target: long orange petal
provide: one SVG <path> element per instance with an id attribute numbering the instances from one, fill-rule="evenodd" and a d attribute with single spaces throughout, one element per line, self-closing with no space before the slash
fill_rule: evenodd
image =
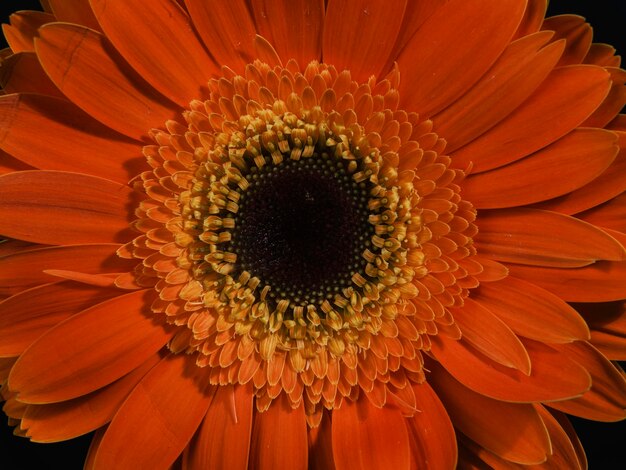
<path id="1" fill-rule="evenodd" d="M 354 79 L 364 81 L 371 75 L 378 76 L 383 73 L 398 35 L 406 6 L 408 0 L 399 0 L 392 2 L 381 0 L 370 0 L 365 8 L 360 2 L 349 2 L 333 0 L 329 0 L 324 24 L 323 39 L 323 61 L 334 65 L 339 71 L 349 69 Z"/>
<path id="2" fill-rule="evenodd" d="M 0 381 L 4 383 L 7 379 L 12 368 L 18 357 L 13 357 L 6 357 L 0 358 Z M 7 399 L 4 396 L 3 399 Z"/>
<path id="3" fill-rule="evenodd" d="M 407 427 L 411 436 L 412 459 L 419 469 L 419 463 L 427 462 L 432 469 L 451 470 L 457 467 L 457 447 L 454 427 L 444 406 L 435 392 L 428 383 L 424 383 L 413 386 L 419 411 L 411 418 L 407 418 Z"/>
<path id="4" fill-rule="evenodd" d="M 520 159 L 550 144 L 566 134 L 579 125 L 602 103 L 610 88 L 610 76 L 603 68 L 587 65 L 580 65 L 554 69 L 534 94 L 512 113 L 489 131 L 460 149 L 451 153 L 455 165 L 465 167 L 472 161 L 474 173 L 496 168 Z"/>
<path id="5" fill-rule="evenodd" d="M 146 138 L 150 129 L 164 125 L 167 120 L 177 117 L 180 113 L 179 107 L 158 93 L 130 68 L 116 52 L 104 36 L 87 28 L 72 24 L 52 23 L 41 28 L 35 43 L 37 55 L 48 75 L 65 95 L 73 102 L 90 115 L 112 129 L 135 139 Z"/>
<path id="6" fill-rule="evenodd" d="M 600 351 L 608 358 L 612 360 L 626 360 L 626 303 L 622 301 L 607 303 L 593 303 L 577 304 L 576 309 L 581 313 L 588 324 L 591 331 L 589 342 Z"/>
<path id="7" fill-rule="evenodd" d="M 177 355 L 171 354 L 154 367 L 135 388 L 114 417 L 98 447 L 94 462 L 94 469 L 116 469 L 125 470 L 167 468 L 176 460 L 190 440 L 200 424 L 210 405 L 216 388 L 208 385 L 208 375 L 205 370 L 196 366 L 192 358 L 183 354 Z"/>
<path id="8" fill-rule="evenodd" d="M 528 466 L 515 463 L 507 460 L 499 456 L 476 443 L 461 433 L 459 439 L 459 454 L 461 463 L 460 467 L 469 470 L 490 470 L 494 469 L 501 470 L 521 470 Z"/>
<path id="9" fill-rule="evenodd" d="M 184 0 L 190 15 L 196 28 L 206 47 L 218 64 L 223 64 L 228 66 L 239 73 L 243 73 L 245 65 L 252 62 L 254 58 L 254 40 L 257 33 L 249 10 L 245 0 L 220 1 L 194 0 Z"/>
<path id="10" fill-rule="evenodd" d="M 536 464 L 544 462 L 550 452 L 550 440 L 546 429 L 539 415 L 531 404 L 507 403 L 484 396 L 469 389 L 456 380 L 442 367 L 438 365 L 433 367 L 428 379 L 443 403 L 457 429 L 484 448 L 507 460 L 522 464 Z M 513 426 L 516 432 L 509 432 Z"/>
<path id="11" fill-rule="evenodd" d="M 33 286 L 57 281 L 58 278 L 45 273 L 45 269 L 58 269 L 100 274 L 107 273 L 117 273 L 132 270 L 137 261 L 121 259 L 115 254 L 120 245 L 116 244 L 94 244 L 90 245 L 61 246 L 57 247 L 31 248 L 0 257 L 0 294 L 12 294 Z"/>
<path id="12" fill-rule="evenodd" d="M 103 289 L 69 281 L 43 285 L 22 292 L 6 299 L 0 303 L 0 356 L 11 356 L 21 354 L 27 347 L 48 330 L 69 317 L 93 305 L 118 295 L 121 291 L 114 289 Z"/>
<path id="13" fill-rule="evenodd" d="M 541 26 L 544 20 L 547 8 L 548 0 L 528 0 L 526 9 L 522 20 L 514 37 L 518 38 L 537 32 Z"/>
<path id="14" fill-rule="evenodd" d="M 470 298 L 466 298 L 463 307 L 451 309 L 452 314 L 462 333 L 464 339 L 475 348 L 499 364 L 519 370 L 526 374 L 530 374 L 531 365 L 529 356 L 523 344 L 508 326 L 494 314 Z"/>
<path id="15" fill-rule="evenodd" d="M 426 118 L 440 111 L 467 91 L 492 65 L 507 46 L 519 24 L 523 15 L 526 1 L 511 0 L 501 1 L 465 0 L 451 0 L 436 11 L 422 26 L 412 38 L 398 58 L 398 62 L 403 75 L 400 87 L 401 105 L 419 112 L 421 118 Z"/>
<path id="16" fill-rule="evenodd" d="M 463 181 L 463 194 L 477 209 L 486 209 L 522 206 L 557 197 L 575 191 L 600 176 L 614 161 L 619 150 L 615 133 L 601 129 L 583 129 L 579 128 L 545 148 L 525 158 L 493 170 L 472 175 Z"/>
<path id="17" fill-rule="evenodd" d="M 398 55 L 402 51 L 413 36 L 431 16 L 449 0 L 422 0 L 418 1 L 408 1 L 406 7 L 404 17 L 396 43 L 390 57 L 390 62 L 387 67 L 391 68 Z"/>
<path id="18" fill-rule="evenodd" d="M 252 390 L 245 386 L 231 387 L 233 386 L 219 386 L 203 421 L 185 453 L 183 468 L 191 470 L 195 469 L 224 468 L 235 470 L 246 470 L 248 466 L 248 460 L 251 436 L 253 409 L 253 397 Z"/>
<path id="19" fill-rule="evenodd" d="M 592 381 L 591 389 L 579 398 L 548 404 L 549 406 L 569 414 L 597 421 L 613 422 L 622 420 L 626 418 L 626 377 L 621 369 L 613 364 L 593 346 L 586 342 L 576 342 L 571 344 L 554 346 L 588 370 L 591 375 Z"/>
<path id="20" fill-rule="evenodd" d="M 0 175 L 17 171 L 31 170 L 35 168 L 13 157 L 4 151 L 0 149 Z"/>
<path id="21" fill-rule="evenodd" d="M 602 104 L 598 108 L 582 125 L 590 127 L 604 127 L 614 119 L 626 104 L 626 71 L 612 67 L 607 69 L 611 76 L 612 84 L 610 91 Z"/>
<path id="22" fill-rule="evenodd" d="M 95 432 L 88 450 L 87 455 L 85 459 L 83 470 L 94 470 L 95 457 L 97 453 L 97 451 L 106 431 L 107 427 L 106 426 L 101 428 Z"/>
<path id="23" fill-rule="evenodd" d="M 252 0 L 251 4 L 258 32 L 272 43 L 280 57 L 286 61 L 292 58 L 296 60 L 303 69 L 311 60 L 321 61 L 322 31 L 324 27 L 324 22 L 325 5 L 323 0 Z"/>
<path id="24" fill-rule="evenodd" d="M 74 438 L 92 431 L 102 426 L 111 420 L 123 402 L 137 384 L 150 369 L 159 362 L 160 356 L 156 354 L 128 374 L 109 385 L 86 395 L 71 400 L 58 403 L 39 405 L 28 405 L 20 426 L 26 430 L 26 434 L 33 442 L 57 442 Z"/>
<path id="25" fill-rule="evenodd" d="M 309 450 L 309 460 L 308 464 L 310 470 L 336 470 L 332 450 L 332 430 L 330 418 L 332 412 L 324 411 L 320 424 L 315 428 L 308 428 Z"/>
<path id="26" fill-rule="evenodd" d="M 14 53 L 34 51 L 33 39 L 36 37 L 38 28 L 44 24 L 55 21 L 55 17 L 51 14 L 38 11 L 31 11 L 25 10 L 14 13 L 9 17 L 11 25 L 2 25 L 2 29 L 7 42 Z"/>
<path id="27" fill-rule="evenodd" d="M 568 436 L 574 448 L 577 457 L 583 470 L 588 468 L 586 454 L 581 442 L 578 437 L 576 429 L 573 426 L 566 415 L 560 412 L 555 410 L 551 410 L 551 413 L 562 428 Z"/>
<path id="28" fill-rule="evenodd" d="M 476 392 L 495 399 L 514 402 L 532 402 L 558 400 L 580 396 L 590 388 L 591 382 L 590 376 L 585 369 L 562 354 L 540 343 L 528 340 L 523 341 L 531 360 L 532 368 L 528 376 L 517 370 L 499 365 L 468 345 L 464 340 L 451 340 L 440 335 L 431 339 L 431 352 L 446 370 L 467 387 Z"/>
<path id="29" fill-rule="evenodd" d="M 476 302 L 488 309 L 502 320 L 517 334 L 532 339 L 548 343 L 567 343 L 576 340 L 584 340 L 589 339 L 589 330 L 583 318 L 569 305 L 557 296 L 533 284 L 512 277 L 508 277 L 498 282 L 481 284 L 477 292 L 472 297 Z"/>
<path id="30" fill-rule="evenodd" d="M 23 52 L 12 55 L 0 64 L 0 87 L 8 94 L 20 92 L 29 92 L 45 94 L 62 98 L 63 94 L 58 89 L 46 74 L 36 56 L 35 52 Z"/>
<path id="31" fill-rule="evenodd" d="M 584 63 L 603 66 L 606 67 L 619 67 L 621 62 L 620 57 L 615 55 L 617 50 L 611 45 L 598 43 L 592 43 L 589 51 L 584 60 Z"/>
<path id="32" fill-rule="evenodd" d="M 67 101 L 35 94 L 14 94 L 0 97 L 0 148 L 26 163 L 40 169 L 70 171 L 96 175 L 122 183 L 127 182 L 148 166 L 141 154 L 140 144 L 131 140 L 104 126 Z"/>
<path id="33" fill-rule="evenodd" d="M 479 232 L 475 240 L 480 253 L 498 261 L 540 266 L 573 267 L 584 266 L 598 260 L 621 261 L 626 260 L 626 252 L 623 246 L 615 239 L 595 226 L 566 215 L 547 211 L 524 208 L 483 211 L 477 221 Z"/>
<path id="34" fill-rule="evenodd" d="M 107 37 L 121 54 L 140 75 L 165 96 L 185 108 L 191 100 L 202 98 L 205 94 L 208 79 L 218 71 L 217 67 L 209 57 L 195 34 L 190 20 L 184 10 L 177 4 L 169 0 L 152 0 L 148 9 L 143 0 L 90 0 L 91 6 L 99 23 Z"/>
<path id="35" fill-rule="evenodd" d="M 303 404 L 293 410 L 284 392 L 272 403 L 267 411 L 256 414 L 252 431 L 252 438 L 250 452 L 250 468 L 262 470 L 268 470 L 282 468 L 288 468 L 296 470 L 303 470 L 307 468 L 308 456 L 307 423 Z"/>
<path id="36" fill-rule="evenodd" d="M 579 214 L 578 216 L 584 220 L 595 225 L 602 227 L 616 230 L 621 232 L 626 233 L 626 193 L 623 193 L 613 199 L 593 208 Z"/>
<path id="37" fill-rule="evenodd" d="M 20 252 L 44 247 L 44 245 L 40 245 L 27 242 L 19 240 L 13 240 L 5 239 L 0 242 L 0 257 L 6 256 Z"/>
<path id="38" fill-rule="evenodd" d="M 544 406 L 537 404 L 535 407 L 546 427 L 550 436 L 551 448 L 552 452 L 545 463 L 546 467 L 538 466 L 531 466 L 530 469 L 537 470 L 544 468 L 581 470 L 584 468 L 579 460 L 575 447 L 570 438 L 558 421 Z"/>
<path id="39" fill-rule="evenodd" d="M 513 264 L 508 265 L 511 275 L 535 284 L 569 302 L 606 302 L 626 298 L 626 262 L 599 261 L 591 265 L 579 268 L 572 268 L 564 269 L 549 267 L 532 266 Z"/>
<path id="40" fill-rule="evenodd" d="M 76 173 L 34 170 L 0 175 L 0 233 L 9 237 L 38 243 L 58 245 L 67 244 L 124 242 L 132 238 L 129 226 L 129 207 L 132 203 L 132 190 L 126 186 L 105 179 Z M 27 218 L 27 223 L 22 219 L 25 214 Z"/>
<path id="41" fill-rule="evenodd" d="M 48 0 L 52 11 L 57 20 L 61 22 L 79 24 L 90 28 L 94 30 L 99 30 L 100 28 L 88 1 L 80 0 Z"/>
<path id="42" fill-rule="evenodd" d="M 111 383 L 140 365 L 163 346 L 170 338 L 170 331 L 155 321 L 149 310 L 150 292 L 145 290 L 134 292 L 105 301 L 69 318 L 44 334 L 23 353 L 13 369 L 9 378 L 9 388 L 18 392 L 19 400 L 28 403 L 46 403 L 68 400 L 91 392 Z"/>
<path id="43" fill-rule="evenodd" d="M 366 397 L 362 397 L 354 403 L 345 399 L 340 409 L 333 410 L 332 419 L 332 444 L 335 463 L 337 470 L 349 469 L 354 470 L 375 468 L 387 470 L 405 468 L 409 468 L 410 460 L 410 449 L 408 432 L 405 421 L 399 410 L 389 407 L 377 408 Z"/>
<path id="44" fill-rule="evenodd" d="M 439 113 L 433 119 L 435 132 L 447 141 L 446 151 L 452 152 L 479 136 L 512 112 L 538 87 L 555 65 L 562 51 L 563 44 L 554 44 L 544 48 L 550 37 L 550 33 L 542 32 L 518 40 L 510 44 L 485 75 L 488 79 L 481 80 L 457 100 Z"/>
<path id="45" fill-rule="evenodd" d="M 546 210 L 550 210 L 568 214 L 576 214 L 592 208 L 612 199 L 626 191 L 626 132 L 618 132 L 620 139 L 620 145 L 621 149 L 614 161 L 604 172 L 589 183 L 570 193 L 557 198 L 536 204 L 535 207 Z M 582 162 L 579 160 L 578 165 Z"/>
<path id="46" fill-rule="evenodd" d="M 555 32 L 554 40 L 565 39 L 567 46 L 559 62 L 558 66 L 572 65 L 581 63 L 587 54 L 590 48 L 593 34 L 591 26 L 582 17 L 575 15 L 559 15 L 553 17 L 547 18 L 542 25 L 542 30 L 549 30 Z"/>

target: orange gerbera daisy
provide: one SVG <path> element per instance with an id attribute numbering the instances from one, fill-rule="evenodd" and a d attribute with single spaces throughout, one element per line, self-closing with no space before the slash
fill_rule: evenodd
<path id="1" fill-rule="evenodd" d="M 605 422 L 626 417 L 626 379 L 614 360 L 626 360 L 626 118 L 618 113 L 626 102 L 626 76 L 612 47 L 591 43 L 591 29 L 579 16 L 544 18 L 547 0 L 230 0 L 46 0 L 43 12 L 17 12 L 3 31 L 11 48 L 2 52 L 0 112 L 0 234 L 7 239 L 0 247 L 0 379 L 5 411 L 18 434 L 42 443 L 65 440 L 96 430 L 85 468 L 382 469 L 434 468 L 585 468 L 585 455 L 565 413 Z"/>

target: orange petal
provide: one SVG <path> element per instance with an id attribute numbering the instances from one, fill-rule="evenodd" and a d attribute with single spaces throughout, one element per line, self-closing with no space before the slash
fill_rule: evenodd
<path id="1" fill-rule="evenodd" d="M 24 10 L 11 14 L 9 18 L 11 25 L 2 25 L 4 36 L 9 46 L 14 53 L 34 51 L 33 39 L 37 36 L 37 29 L 44 24 L 55 21 L 55 17 L 51 14 L 38 11 L 28 11 Z"/>
<path id="2" fill-rule="evenodd" d="M 409 436 L 405 419 L 398 410 L 390 407 L 378 408 L 371 404 L 364 396 L 355 402 L 344 400 L 341 408 L 333 410 L 332 417 L 332 444 L 335 463 L 337 470 L 348 469 L 352 470 L 377 468 L 384 469 L 404 469 L 409 467 L 411 457 L 410 453 Z"/>
<path id="3" fill-rule="evenodd" d="M 250 468 L 264 470 L 286 468 L 297 470 L 307 469 L 308 455 L 307 426 L 304 407 L 301 403 L 297 409 L 292 409 L 286 394 L 283 393 L 272 403 L 267 411 L 256 414 L 252 431 L 250 455 Z"/>
<path id="4" fill-rule="evenodd" d="M 607 44 L 592 43 L 589 51 L 584 60 L 585 63 L 609 67 L 619 67 L 621 61 L 619 56 L 615 56 L 616 52 L 615 48 Z"/>
<path id="5" fill-rule="evenodd" d="M 581 313 L 588 324 L 591 331 L 590 343 L 600 351 L 608 358 L 612 360 L 626 360 L 626 303 L 622 301 L 607 303 L 593 303 L 577 304 L 576 309 Z"/>
<path id="6" fill-rule="evenodd" d="M 502 365 L 520 370 L 527 375 L 530 374 L 531 365 L 529 356 L 522 343 L 506 324 L 495 315 L 470 298 L 466 298 L 463 307 L 450 309 L 452 314 L 462 333 L 463 337 L 468 343 L 491 359 Z"/>
<path id="7" fill-rule="evenodd" d="M 73 102 L 90 115 L 112 129 L 130 137 L 138 139 L 145 138 L 151 128 L 162 126 L 166 121 L 179 115 L 179 108 L 154 90 L 124 62 L 104 36 L 87 28 L 72 24 L 52 23 L 41 28 L 35 43 L 37 55 L 48 75 L 65 95 Z"/>
<path id="8" fill-rule="evenodd" d="M 591 265 L 579 268 L 572 268 L 564 269 L 549 267 L 530 266 L 513 264 L 508 265 L 512 275 L 535 284 L 569 302 L 606 302 L 626 298 L 626 262 L 599 261 Z"/>
<path id="9" fill-rule="evenodd" d="M 512 277 L 508 277 L 498 282 L 482 284 L 476 294 L 472 296 L 475 301 L 492 312 L 502 320 L 516 333 L 527 338 L 549 343 L 567 343 L 579 339 L 589 339 L 589 330 L 583 318 L 570 306 L 558 297 L 535 285 Z"/>
<path id="10" fill-rule="evenodd" d="M 136 385 L 151 368 L 159 362 L 160 357 L 157 353 L 128 374 L 109 385 L 86 395 L 71 400 L 58 403 L 39 405 L 28 405 L 20 426 L 26 430 L 26 434 L 33 442 L 57 442 L 74 438 L 97 429 L 110 421 L 126 398 Z"/>
<path id="11" fill-rule="evenodd" d="M 44 247 L 44 245 L 33 244 L 19 240 L 11 240 L 5 239 L 0 242 L 0 257 L 2 257 L 13 254 L 23 251 L 35 249 Z"/>
<path id="12" fill-rule="evenodd" d="M 251 389 L 245 386 L 221 386 L 218 387 L 212 402 L 201 425 L 186 451 L 184 468 L 192 470 L 193 469 L 226 468 L 234 470 L 246 470 L 248 466 L 248 458 L 252 425 L 253 407 L 253 397 Z"/>
<path id="13" fill-rule="evenodd" d="M 105 301 L 69 318 L 44 334 L 22 354 L 13 369 L 9 378 L 9 388 L 18 392 L 19 400 L 26 403 L 46 403 L 68 400 L 91 392 L 111 383 L 140 365 L 163 346 L 170 337 L 169 330 L 158 324 L 150 313 L 149 303 L 150 291 L 134 292 Z"/>
<path id="14" fill-rule="evenodd" d="M 589 389 L 591 382 L 590 376 L 585 369 L 562 354 L 540 343 L 525 339 L 524 344 L 531 360 L 532 368 L 528 376 L 517 370 L 499 365 L 473 348 L 464 340 L 451 340 L 440 335 L 431 339 L 431 350 L 436 359 L 458 380 L 473 391 L 495 399 L 514 402 L 532 402 L 558 400 L 580 396 Z"/>
<path id="15" fill-rule="evenodd" d="M 568 267 L 584 266 L 598 260 L 620 261 L 626 259 L 626 251 L 620 243 L 605 232 L 595 226 L 569 216 L 553 212 L 523 208 L 482 211 L 476 222 L 480 231 L 474 240 L 480 253 L 498 261 L 541 266 Z"/>
<path id="16" fill-rule="evenodd" d="M 616 117 L 626 104 L 626 86 L 624 86 L 626 82 L 626 71 L 618 68 L 607 68 L 612 80 L 612 85 L 609 93 L 602 104 L 598 108 L 582 125 L 590 127 L 604 127 Z"/>
<path id="17" fill-rule="evenodd" d="M 245 0 L 219 1 L 208 2 L 204 0 L 185 0 L 185 4 L 198 33 L 209 51 L 217 63 L 226 65 L 240 73 L 243 73 L 245 65 L 252 62 L 254 58 L 254 48 L 253 43 L 257 32 Z"/>
<path id="18" fill-rule="evenodd" d="M 309 469 L 314 470 L 335 470 L 334 460 L 332 450 L 332 431 L 330 417 L 331 413 L 326 410 L 323 414 L 320 424 L 316 427 L 308 429 L 309 447 Z"/>
<path id="19" fill-rule="evenodd" d="M 397 57 L 414 35 L 426 21 L 431 16 L 449 0 L 420 0 L 419 2 L 411 1 L 407 2 L 403 20 L 394 49 L 390 57 L 390 62 L 387 68 L 391 68 Z"/>
<path id="20" fill-rule="evenodd" d="M 547 8 L 548 0 L 528 0 L 524 16 L 516 32 L 514 37 L 518 38 L 537 32 L 543 23 Z"/>
<path id="21" fill-rule="evenodd" d="M 71 23 L 85 26 L 95 30 L 100 30 L 99 25 L 95 17 L 88 1 L 80 0 L 48 0 L 52 11 L 58 22 Z"/>
<path id="22" fill-rule="evenodd" d="M 601 129 L 583 129 L 579 128 L 545 148 L 525 158 L 493 170 L 471 175 L 463 181 L 463 197 L 470 201 L 478 209 L 487 209 L 520 206 L 546 200 L 569 193 L 591 182 L 598 177 L 611 165 L 619 151 L 615 133 Z"/>
<path id="23" fill-rule="evenodd" d="M 325 63 L 333 64 L 339 71 L 349 69 L 354 80 L 365 81 L 371 75 L 378 77 L 383 73 L 398 35 L 406 6 L 408 0 L 401 0 L 390 2 L 383 0 L 371 0 L 365 7 L 359 2 L 349 2 L 333 0 L 329 0 L 324 24 L 323 41 L 323 59 Z"/>
<path id="24" fill-rule="evenodd" d="M 584 449 L 578 437 L 576 430 L 572 425 L 566 415 L 555 410 L 551 410 L 551 413 L 557 421 L 568 436 L 574 448 L 577 457 L 583 470 L 588 468 L 587 461 Z"/>
<path id="25" fill-rule="evenodd" d="M 541 32 L 518 40 L 510 44 L 485 75 L 485 79 L 481 80 L 457 100 L 434 117 L 434 131 L 448 142 L 447 151 L 452 152 L 485 132 L 517 108 L 543 81 L 556 63 L 563 49 L 563 44 L 554 44 L 547 47 L 543 47 L 550 38 L 550 33 Z"/>
<path id="26" fill-rule="evenodd" d="M 555 32 L 554 40 L 566 39 L 567 46 L 561 59 L 558 65 L 560 66 L 573 65 L 582 63 L 590 48 L 593 34 L 591 26 L 585 22 L 583 17 L 575 15 L 559 15 L 545 19 L 541 29 Z"/>
<path id="27" fill-rule="evenodd" d="M 39 286 L 27 290 L 6 299 L 0 303 L 0 356 L 20 355 L 27 347 L 48 330 L 74 314 L 96 304 L 119 294 L 119 290 L 97 288 L 69 281 Z"/>
<path id="28" fill-rule="evenodd" d="M 550 403 L 549 406 L 569 414 L 597 421 L 613 422 L 622 420 L 626 418 L 626 377 L 621 369 L 613 364 L 593 346 L 586 342 L 576 342 L 571 344 L 554 346 L 589 371 L 592 379 L 592 385 L 590 390 L 578 398 L 561 402 Z"/>
<path id="29" fill-rule="evenodd" d="M 623 141 L 622 148 L 613 162 L 602 174 L 589 183 L 570 193 L 555 199 L 545 201 L 534 206 L 538 208 L 555 211 L 567 214 L 576 214 L 601 204 L 617 196 L 626 191 L 626 133 L 620 132 L 618 133 Z M 558 180 L 553 180 L 553 184 L 561 180 L 560 176 Z M 579 159 L 577 166 L 582 163 Z"/>
<path id="30" fill-rule="evenodd" d="M 403 77 L 400 85 L 401 105 L 416 111 L 424 119 L 440 111 L 463 94 L 490 68 L 506 47 L 520 22 L 525 8 L 526 1 L 510 0 L 495 2 L 485 2 L 481 0 L 451 0 L 436 11 L 422 26 L 412 38 L 399 56 L 398 61 Z M 360 39 L 361 34 L 352 34 L 356 39 Z"/>
<path id="31" fill-rule="evenodd" d="M 409 431 L 412 454 L 412 459 L 415 463 L 420 462 L 427 462 L 431 468 L 444 470 L 457 468 L 457 447 L 454 427 L 444 406 L 435 392 L 428 383 L 426 382 L 412 386 L 416 397 L 419 410 L 412 418 L 407 419 L 407 427 Z"/>
<path id="32" fill-rule="evenodd" d="M 610 88 L 610 76 L 603 68 L 587 65 L 562 67 L 553 70 L 537 91 L 512 113 L 489 131 L 462 148 L 451 153 L 455 166 L 464 167 L 473 162 L 472 172 L 476 173 L 496 168 L 520 159 L 550 144 L 566 134 L 579 125 L 602 103 Z"/>
<path id="33" fill-rule="evenodd" d="M 69 172 L 33 170 L 0 175 L 0 232 L 5 236 L 38 243 L 59 245 L 66 244 L 124 242 L 131 237 L 129 226 L 129 206 L 132 202 L 131 198 L 132 190 L 126 186 L 102 178 Z M 26 213 L 27 223 L 22 219 Z"/>
<path id="34" fill-rule="evenodd" d="M 215 389 L 208 385 L 207 371 L 196 366 L 192 357 L 182 354 L 168 356 L 153 368 L 134 389 L 114 417 L 98 447 L 94 463 L 94 468 L 109 469 L 140 469 L 167 468 L 176 460 L 190 440 L 200 424 L 210 405 Z"/>
<path id="35" fill-rule="evenodd" d="M 219 70 L 207 54 L 193 31 L 193 27 L 186 13 L 179 5 L 169 0 L 152 0 L 148 9 L 143 0 L 90 0 L 91 6 L 99 23 L 107 37 L 121 54 L 140 75 L 165 96 L 182 106 L 186 107 L 191 100 L 201 98 L 205 93 L 207 80 Z"/>
<path id="36" fill-rule="evenodd" d="M 585 18 L 575 15 L 559 15 L 554 17 L 546 18 L 542 26 L 542 30 L 547 30 L 555 32 L 554 40 L 565 39 L 567 45 L 563 55 L 560 60 L 558 65 L 561 66 L 579 64 L 583 61 L 589 50 L 593 36 L 591 26 L 585 22 Z"/>
<path id="37" fill-rule="evenodd" d="M 134 267 L 137 261 L 121 259 L 115 254 L 120 245 L 114 244 L 96 244 L 92 245 L 83 245 L 37 248 L 24 250 L 13 254 L 0 257 L 0 293 L 11 294 L 32 286 L 57 281 L 55 277 L 43 272 L 47 269 L 60 269 L 77 271 L 89 273 L 113 273 L 129 271 Z"/>
<path id="38" fill-rule="evenodd" d="M 528 467 L 508 461 L 489 451 L 462 434 L 459 434 L 459 455 L 461 464 L 460 467 L 475 470 L 490 470 L 494 469 L 501 470 L 519 470 Z"/>
<path id="39" fill-rule="evenodd" d="M 0 97 L 0 147 L 15 157 L 28 164 L 40 169 L 70 171 L 91 174 L 123 183 L 127 182 L 147 166 L 141 154 L 140 144 L 133 141 L 102 125 L 67 101 L 35 94 L 19 94 Z"/>
<path id="40" fill-rule="evenodd" d="M 568 435 L 555 417 L 541 405 L 534 405 L 545 426 L 550 436 L 552 454 L 548 456 L 546 463 L 546 467 L 538 466 L 529 468 L 538 470 L 544 468 L 582 470 L 584 468 L 578 458 L 575 447 Z"/>
<path id="41" fill-rule="evenodd" d="M 324 14 L 325 6 L 323 0 L 251 0 L 252 8 L 258 33 L 270 41 L 276 49 L 279 56 L 288 59 L 294 58 L 301 67 L 305 67 L 311 60 L 321 61 L 322 30 L 324 26 Z"/>
<path id="42" fill-rule="evenodd" d="M 468 389 L 456 380 L 439 365 L 433 367 L 428 379 L 443 403 L 455 427 L 464 434 L 481 446 L 506 460 L 522 464 L 536 464 L 544 462 L 550 452 L 550 440 L 546 428 L 537 412 L 531 404 L 507 403 L 492 399 Z M 517 432 L 510 432 L 513 427 Z"/>
<path id="43" fill-rule="evenodd" d="M 88 450 L 84 465 L 83 470 L 94 470 L 94 466 L 96 454 L 102 440 L 105 434 L 107 427 L 103 427 L 95 432 Z"/>
<path id="44" fill-rule="evenodd" d="M 120 275 L 120 273 L 100 274 L 89 274 L 66 270 L 46 269 L 44 272 L 58 278 L 75 281 L 87 285 L 102 287 L 115 287 L 116 285 L 115 281 Z"/>
<path id="45" fill-rule="evenodd" d="M 61 98 L 64 96 L 45 73 L 34 52 L 23 52 L 12 55 L 0 64 L 0 85 L 6 94 L 21 92 L 29 92 L 45 94 Z"/>
<path id="46" fill-rule="evenodd" d="M 578 215 L 581 219 L 598 226 L 615 230 L 626 234 L 626 193 L 623 193 L 618 196 L 596 207 L 583 212 Z"/>
<path id="47" fill-rule="evenodd" d="M 7 153 L 0 149 L 0 175 L 17 171 L 32 170 L 33 167 L 11 156 Z"/>

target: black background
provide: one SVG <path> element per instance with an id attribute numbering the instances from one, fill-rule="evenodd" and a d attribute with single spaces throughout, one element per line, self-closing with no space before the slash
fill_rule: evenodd
<path id="1" fill-rule="evenodd" d="M 82 468 L 91 435 L 63 443 L 42 445 L 30 443 L 27 439 L 13 437 L 4 416 L 0 414 L 0 450 L 1 468 L 8 470 L 52 469 L 74 470 Z M 551 0 L 548 16 L 566 13 L 578 14 L 585 17 L 594 28 L 594 41 L 612 44 L 626 58 L 626 0 Z M 626 440 L 626 422 L 614 423 L 599 423 L 573 418 L 574 424 L 586 450 L 591 470 L 620 468 L 624 461 L 622 457 Z M 13 11 L 39 8 L 39 3 L 35 0 L 3 0 L 0 9 L 0 19 L 2 23 L 8 22 L 7 17 Z M 0 48 L 7 47 L 4 38 L 0 36 Z M 514 428 L 510 432 L 518 432 Z M 146 0 L 147 5 L 151 0 Z"/>

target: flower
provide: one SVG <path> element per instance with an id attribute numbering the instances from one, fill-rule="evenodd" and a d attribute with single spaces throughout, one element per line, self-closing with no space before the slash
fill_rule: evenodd
<path id="1" fill-rule="evenodd" d="M 626 77 L 612 48 L 591 43 L 591 28 L 576 16 L 545 18 L 545 0 L 451 0 L 447 2 L 238 1 L 226 2 L 155 0 L 149 6 L 138 0 L 48 0 L 48 13 L 18 12 L 4 31 L 11 48 L 2 61 L 0 215 L 0 233 L 9 240 L 0 245 L 0 365 L 4 410 L 18 433 L 39 442 L 66 440 L 97 429 L 86 468 L 167 468 L 179 461 L 185 468 L 388 468 L 522 465 L 582 469 L 586 457 L 565 414 L 601 421 L 618 421 L 626 415 L 626 379 L 614 361 L 626 359 L 626 228 L 623 223 L 626 123 L 619 111 L 626 102 Z"/>

